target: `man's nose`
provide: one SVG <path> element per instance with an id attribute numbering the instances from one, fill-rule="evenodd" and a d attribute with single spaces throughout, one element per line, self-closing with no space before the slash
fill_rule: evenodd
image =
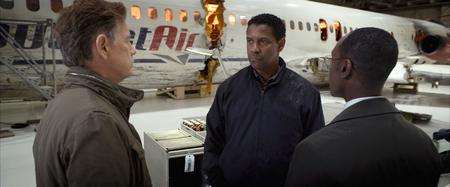
<path id="1" fill-rule="evenodd" d="M 253 53 L 259 53 L 260 51 L 260 50 L 257 44 L 253 43 L 254 44 L 250 44 L 250 51 Z"/>

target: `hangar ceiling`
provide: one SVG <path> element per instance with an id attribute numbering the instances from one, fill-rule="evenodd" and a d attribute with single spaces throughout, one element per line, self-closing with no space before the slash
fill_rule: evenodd
<path id="1" fill-rule="evenodd" d="M 450 26 L 450 0 L 313 0 L 313 1 L 325 3 L 354 8 L 371 11 L 411 18 L 421 19 L 425 20 L 432 21 L 442 24 L 448 27 Z"/>
<path id="2" fill-rule="evenodd" d="M 314 1 L 338 5 L 343 6 L 351 7 L 359 9 L 377 11 L 381 11 L 401 9 L 421 8 L 426 7 L 435 7 L 450 6 L 450 0 L 316 0 Z"/>

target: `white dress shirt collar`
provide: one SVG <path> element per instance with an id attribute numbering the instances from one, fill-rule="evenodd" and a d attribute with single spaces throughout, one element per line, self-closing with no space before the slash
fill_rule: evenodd
<path id="1" fill-rule="evenodd" d="M 382 96 L 372 96 L 370 97 L 362 97 L 353 99 L 345 103 L 344 108 L 344 110 L 357 103 L 365 100 L 379 98 L 385 98 Z"/>

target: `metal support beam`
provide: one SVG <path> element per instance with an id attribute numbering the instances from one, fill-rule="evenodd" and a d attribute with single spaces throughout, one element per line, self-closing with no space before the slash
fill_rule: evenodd
<path id="1" fill-rule="evenodd" d="M 370 1 L 370 4 L 377 5 L 377 6 L 381 6 L 391 8 L 393 7 L 393 4 L 385 2 L 377 1 Z"/>

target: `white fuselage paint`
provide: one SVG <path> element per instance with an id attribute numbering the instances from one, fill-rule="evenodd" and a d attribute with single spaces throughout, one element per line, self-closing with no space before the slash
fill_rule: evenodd
<path id="1" fill-rule="evenodd" d="M 240 18 L 250 19 L 251 17 L 261 13 L 270 13 L 276 15 L 285 20 L 286 26 L 286 45 L 280 56 L 287 62 L 287 66 L 315 84 L 327 83 L 327 74 L 318 74 L 313 72 L 306 62 L 307 59 L 327 57 L 331 57 L 331 51 L 336 43 L 336 31 L 330 32 L 330 24 L 339 21 L 342 27 L 346 27 L 347 33 L 342 32 L 342 37 L 349 32 L 349 28 L 376 27 L 392 32 L 398 43 L 399 49 L 399 61 L 410 63 L 419 58 L 422 61 L 433 61 L 422 56 L 414 39 L 417 29 L 417 23 L 436 34 L 446 36 L 450 33 L 449 29 L 434 23 L 336 6 L 308 1 L 292 0 L 227 0 L 224 4 L 224 18 L 226 25 L 221 40 L 223 44 L 221 55 L 227 72 L 232 74 L 249 65 L 246 52 L 246 25 L 241 25 Z M 198 71 L 204 68 L 203 60 L 205 56 L 188 53 L 185 49 L 188 45 L 188 39 L 191 35 L 196 34 L 192 47 L 207 48 L 207 42 L 204 26 L 194 21 L 193 16 L 193 11 L 199 11 L 204 19 L 205 13 L 200 1 L 181 0 L 148 1 L 138 0 L 123 1 L 128 11 L 127 20 L 134 35 L 132 42 L 137 49 L 136 60 L 134 65 L 135 75 L 126 79 L 122 84 L 136 88 L 157 88 L 198 83 Z M 25 1 L 14 1 L 14 7 L 10 9 L 1 9 L 1 22 L 10 24 L 9 33 L 14 36 L 18 26 L 4 20 L 44 20 L 49 19 L 56 20 L 57 14 L 51 10 L 49 1 L 41 1 L 39 10 L 35 12 L 29 11 L 26 7 Z M 162 26 L 177 28 L 172 47 L 166 45 L 168 37 L 163 38 L 157 50 L 151 49 L 155 38 L 155 30 Z M 8 88 L 24 85 L 12 72 L 1 64 L 0 69 L 1 75 L 0 84 Z M 328 37 L 326 41 L 321 40 L 320 30 L 316 32 L 314 24 L 319 24 L 319 19 L 323 19 L 328 23 L 327 28 Z M 14 57 L 18 54 L 7 44 L 0 48 L 0 56 Z M 34 38 L 34 26 L 29 26 L 24 44 L 25 47 L 30 47 Z M 63 64 L 56 64 L 56 75 L 58 82 L 62 81 L 66 68 Z M 141 11 L 141 18 L 138 20 L 130 16 L 130 10 L 133 5 L 139 6 Z M 37 59 L 42 59 L 42 48 L 24 50 Z M 147 10 L 150 6 L 158 10 L 158 18 L 153 20 L 147 16 Z M 222 82 L 226 77 L 220 66 L 214 78 L 214 82 Z M 167 7 L 173 11 L 173 20 L 168 22 L 164 18 L 164 11 Z M 178 18 L 180 10 L 185 10 L 189 13 L 187 22 L 182 22 Z M 229 17 L 232 13 L 236 18 L 235 24 L 229 23 Z M 51 50 L 45 43 L 47 60 L 51 55 Z M 50 37 L 50 27 L 45 33 L 46 43 Z M 70 5 L 73 1 L 63 0 L 64 8 Z M 29 67 L 22 65 L 15 65 L 25 71 L 29 71 Z M 59 50 L 56 50 L 56 59 L 62 59 Z M 169 29 L 164 30 L 164 35 L 169 35 Z M 302 22 L 303 29 L 299 30 L 299 22 Z M 311 30 L 307 31 L 307 23 L 311 25 Z M 292 30 L 291 21 L 295 22 Z M 51 70 L 51 65 L 46 67 Z"/>

